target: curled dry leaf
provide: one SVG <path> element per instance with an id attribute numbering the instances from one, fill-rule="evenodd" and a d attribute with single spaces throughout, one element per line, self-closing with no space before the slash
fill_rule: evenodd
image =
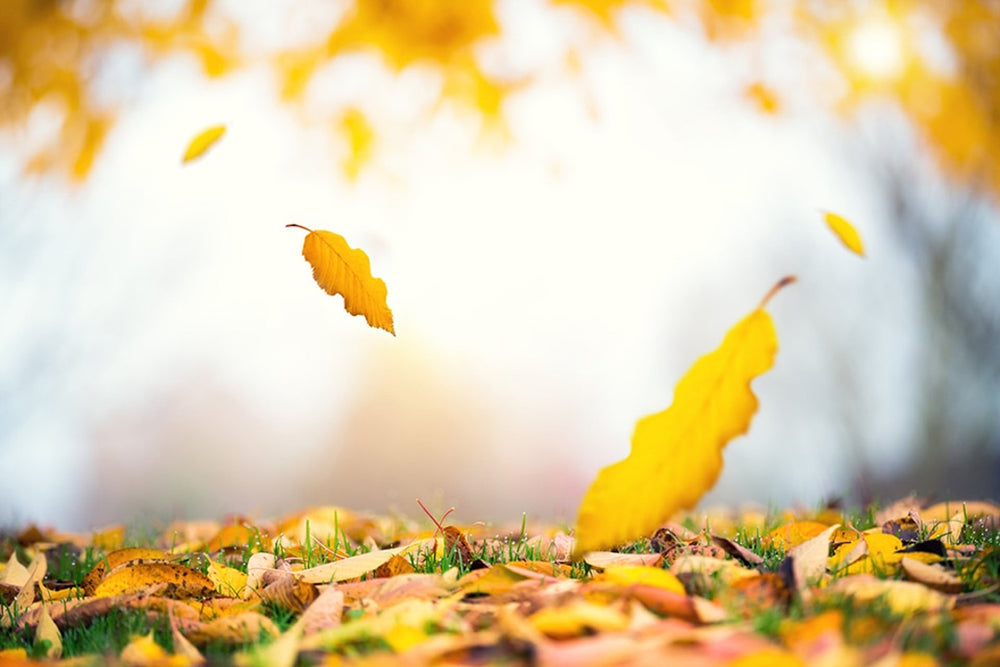
<path id="1" fill-rule="evenodd" d="M 787 558 L 791 558 L 791 566 L 796 589 L 802 597 L 807 599 L 810 595 L 809 586 L 815 583 L 826 573 L 828 562 L 831 537 L 839 527 L 839 523 L 829 527 L 820 534 L 797 545 L 789 550 Z"/>
<path id="2" fill-rule="evenodd" d="M 904 555 L 900 562 L 901 567 L 909 579 L 923 584 L 941 592 L 949 594 L 957 594 L 963 592 L 965 586 L 962 580 L 938 565 L 927 564 Z"/>

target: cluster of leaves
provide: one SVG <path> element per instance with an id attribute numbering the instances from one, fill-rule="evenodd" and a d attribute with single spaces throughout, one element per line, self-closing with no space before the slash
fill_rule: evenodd
<path id="1" fill-rule="evenodd" d="M 665 523 L 637 542 L 575 558 L 575 538 L 556 527 L 491 531 L 481 524 L 424 530 L 405 520 L 364 515 L 333 507 L 316 508 L 278 520 L 175 523 L 155 537 L 125 547 L 123 526 L 87 536 L 33 528 L 2 537 L 0 552 L 0 663 L 26 666 L 40 659 L 90 665 L 115 660 L 132 665 L 186 665 L 226 659 L 239 664 L 285 665 L 373 661 L 382 664 L 605 664 L 640 657 L 649 664 L 679 660 L 698 665 L 911 664 L 994 664 L 1000 657 L 1000 507 L 985 503 L 942 503 L 927 507 L 912 498 L 854 518 L 833 509 L 767 519 L 758 512 Z"/>
<path id="2" fill-rule="evenodd" d="M 473 110 L 485 121 L 502 124 L 505 100 L 550 73 L 551 62 L 523 72 L 486 64 L 484 53 L 495 43 L 516 39 L 500 19 L 500 0 L 351 0 L 342 12 L 316 21 L 314 41 L 269 49 L 243 42 L 239 22 L 211 0 L 187 0 L 172 19 L 148 14 L 142 5 L 114 0 L 7 0 L 0 16 L 0 126 L 24 127 L 36 106 L 46 106 L 62 119 L 62 130 L 28 161 L 32 170 L 62 170 L 79 179 L 85 177 L 117 110 L 97 92 L 102 73 L 124 45 L 139 48 L 152 59 L 181 52 L 196 56 L 207 76 L 220 76 L 244 65 L 265 64 L 275 73 L 281 98 L 292 105 L 304 100 L 317 73 L 334 61 L 360 53 L 374 54 L 391 73 L 417 67 L 436 76 L 439 101 L 451 101 Z M 745 95 L 765 113 L 781 113 L 792 86 L 811 88 L 807 93 L 835 108 L 850 111 L 874 98 L 891 97 L 924 137 L 942 168 L 959 179 L 994 193 L 1000 191 L 1000 170 L 993 156 L 1000 154 L 1000 85 L 1000 10 L 994 2 L 911 1 L 780 3 L 737 0 L 549 0 L 545 9 L 560 18 L 587 16 L 593 28 L 567 47 L 561 69 L 570 80 L 579 72 L 595 33 L 623 37 L 619 21 L 624 10 L 640 10 L 699 27 L 720 48 L 750 49 L 757 65 L 748 72 Z M 345 175 L 355 178 L 375 150 L 377 134 L 362 100 L 329 111 L 323 122 L 340 134 L 350 150 L 344 165 Z M 801 60 L 803 70 L 787 78 L 769 70 L 761 53 L 774 25 L 786 26 L 813 56 Z M 892 72 L 874 72 L 859 61 L 859 42 L 875 32 L 887 39 L 895 62 Z M 815 75 L 825 65 L 834 78 Z"/>

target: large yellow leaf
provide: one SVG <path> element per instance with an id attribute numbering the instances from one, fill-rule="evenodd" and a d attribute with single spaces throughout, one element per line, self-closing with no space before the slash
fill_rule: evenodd
<path id="1" fill-rule="evenodd" d="M 311 230 L 298 224 L 290 224 L 285 227 L 298 227 L 307 231 L 302 253 L 313 269 L 313 276 L 318 285 L 331 295 L 343 295 L 345 310 L 353 315 L 363 315 L 370 326 L 383 329 L 395 335 L 391 308 L 387 304 L 387 289 L 383 280 L 372 276 L 368 257 L 363 250 L 350 247 L 342 236 L 326 230 Z"/>
<path id="2" fill-rule="evenodd" d="M 602 469 L 586 493 L 578 513 L 574 555 L 610 547 L 648 535 L 680 509 L 691 508 L 715 482 L 722 468 L 721 450 L 729 440 L 747 431 L 758 402 L 750 387 L 751 380 L 771 368 L 777 349 L 777 338 L 771 318 L 763 308 L 775 290 L 795 280 L 790 276 L 777 284 L 757 308 L 729 331 L 719 348 L 698 360 L 676 386 L 673 404 L 665 410 L 638 420 L 632 439 L 631 452 L 626 459 Z"/>

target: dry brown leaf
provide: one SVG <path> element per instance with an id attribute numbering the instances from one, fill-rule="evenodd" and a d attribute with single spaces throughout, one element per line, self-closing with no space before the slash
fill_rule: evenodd
<path id="1" fill-rule="evenodd" d="M 337 626 L 341 624 L 345 598 L 344 593 L 335 586 L 329 585 L 320 594 L 306 609 L 301 618 L 303 626 L 303 634 L 307 636 Z"/>
<path id="2" fill-rule="evenodd" d="M 915 581 L 947 594 L 957 594 L 964 591 L 964 583 L 960 578 L 937 565 L 927 564 L 905 555 L 899 563 L 909 580 Z"/>
<path id="3" fill-rule="evenodd" d="M 258 642 L 267 637 L 276 637 L 281 634 L 275 623 L 258 612 L 245 612 L 236 615 L 222 617 L 206 623 L 198 623 L 184 633 L 195 646 L 203 646 L 211 642 L 232 646 L 242 645 L 247 642 Z"/>

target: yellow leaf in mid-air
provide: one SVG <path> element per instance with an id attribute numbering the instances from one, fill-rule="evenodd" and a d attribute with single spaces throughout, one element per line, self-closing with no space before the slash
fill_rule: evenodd
<path id="1" fill-rule="evenodd" d="M 387 289 L 383 280 L 372 276 L 368 257 L 363 250 L 350 247 L 341 235 L 325 230 L 312 230 L 297 224 L 290 224 L 285 227 L 298 227 L 309 232 L 305 238 L 302 253 L 313 269 L 313 276 L 318 285 L 331 295 L 341 294 L 343 298 L 345 310 L 353 315 L 363 315 L 370 326 L 383 329 L 395 335 L 392 312 L 387 303 Z"/>
<path id="2" fill-rule="evenodd" d="M 222 137 L 226 130 L 225 125 L 215 125 L 204 130 L 197 135 L 191 140 L 186 149 L 182 158 L 182 163 L 187 163 L 201 156 L 210 148 Z"/>
<path id="3" fill-rule="evenodd" d="M 777 351 L 777 339 L 772 320 L 763 307 L 775 291 L 795 279 L 788 277 L 779 282 L 756 309 L 734 326 L 717 349 L 698 360 L 676 386 L 673 404 L 665 410 L 639 420 L 633 433 L 631 451 L 626 459 L 602 469 L 586 493 L 577 515 L 575 555 L 610 547 L 648 535 L 680 509 L 691 508 L 715 482 L 722 469 L 721 450 L 729 440 L 747 431 L 757 407 L 757 399 L 750 387 L 751 380 L 771 368 Z"/>
<path id="4" fill-rule="evenodd" d="M 858 255 L 864 257 L 865 253 L 860 235 L 851 223 L 841 216 L 831 212 L 824 212 L 824 218 L 825 222 L 834 233 L 847 248 Z"/>

